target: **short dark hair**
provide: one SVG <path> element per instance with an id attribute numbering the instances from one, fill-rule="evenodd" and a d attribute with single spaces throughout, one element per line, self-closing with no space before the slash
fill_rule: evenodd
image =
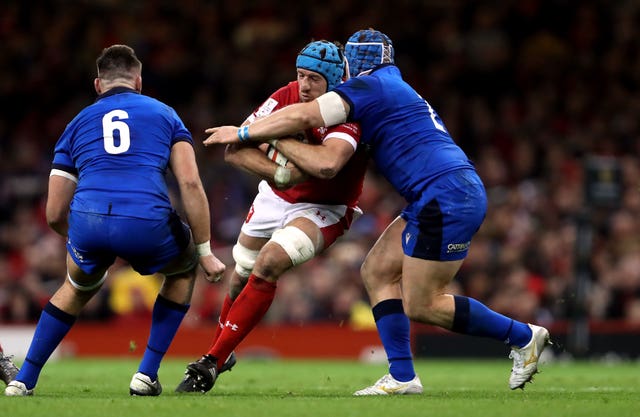
<path id="1" fill-rule="evenodd" d="M 140 72 L 142 65 L 141 61 L 137 57 L 134 50 L 130 47 L 126 45 L 113 45 L 103 49 L 96 61 L 97 70 L 99 78 L 110 80 L 121 78 L 130 78 L 136 75 Z"/>

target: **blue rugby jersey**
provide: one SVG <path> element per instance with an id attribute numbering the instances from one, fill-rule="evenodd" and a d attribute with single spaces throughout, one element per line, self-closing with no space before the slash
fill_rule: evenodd
<path id="1" fill-rule="evenodd" d="M 399 69 L 393 64 L 384 64 L 375 68 L 370 74 L 349 79 L 334 89 L 350 106 L 348 121 L 360 122 L 361 128 L 361 143 L 369 146 L 371 154 L 377 168 L 404 198 L 409 202 L 415 201 L 421 195 L 422 191 L 431 180 L 446 172 L 462 168 L 474 168 L 467 156 L 452 139 L 442 121 L 433 108 L 407 83 L 402 79 Z"/>
<path id="2" fill-rule="evenodd" d="M 193 144 L 192 136 L 174 110 L 161 102 L 130 89 L 117 87 L 98 97 L 94 103 L 81 111 L 68 125 L 55 146 L 52 168 L 62 170 L 78 176 L 78 183 L 71 205 L 71 210 L 82 212 L 123 216 L 148 219 L 159 219 L 165 217 L 172 210 L 165 177 L 173 144 L 181 140 Z"/>

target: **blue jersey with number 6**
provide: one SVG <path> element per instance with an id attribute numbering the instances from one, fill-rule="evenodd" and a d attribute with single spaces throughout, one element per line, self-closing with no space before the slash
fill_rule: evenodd
<path id="1" fill-rule="evenodd" d="M 178 141 L 187 141 L 193 143 L 191 135 L 175 111 L 170 107 L 157 100 L 127 88 L 118 87 L 98 97 L 95 103 L 82 110 L 67 126 L 55 147 L 53 168 L 69 172 L 78 176 L 78 182 L 71 206 L 71 211 L 148 219 L 164 219 L 172 210 L 165 178 L 172 146 Z"/>
<path id="2" fill-rule="evenodd" d="M 362 130 L 361 143 L 369 146 L 377 168 L 404 198 L 409 202 L 419 199 L 427 184 L 445 172 L 463 168 L 473 168 L 472 164 L 459 146 L 455 144 L 436 112 L 413 88 L 402 79 L 399 69 L 393 64 L 377 66 L 369 75 L 352 78 L 334 89 L 350 106 L 349 121 L 359 122 Z"/>

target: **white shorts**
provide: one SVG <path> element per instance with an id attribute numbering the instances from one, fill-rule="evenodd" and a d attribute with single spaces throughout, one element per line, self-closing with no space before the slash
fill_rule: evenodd
<path id="1" fill-rule="evenodd" d="M 275 231 L 282 228 L 294 219 L 303 217 L 310 220 L 319 227 L 323 234 L 325 248 L 329 246 L 350 227 L 351 223 L 363 213 L 359 207 L 349 207 L 345 205 L 326 205 L 302 202 L 298 203 L 290 203 L 276 195 L 266 181 L 261 181 L 258 187 L 258 192 L 241 229 L 244 234 L 253 237 L 269 239 Z"/>

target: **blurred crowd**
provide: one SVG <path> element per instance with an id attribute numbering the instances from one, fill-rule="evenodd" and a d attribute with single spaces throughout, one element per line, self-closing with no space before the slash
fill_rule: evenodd
<path id="1" fill-rule="evenodd" d="M 372 26 L 388 34 L 395 43 L 396 61 L 404 76 L 438 111 L 452 135 L 474 162 L 489 192 L 489 212 L 451 291 L 480 299 L 496 310 L 521 320 L 552 324 L 584 313 L 592 320 L 614 319 L 640 323 L 640 59 L 640 1 L 507 0 L 503 1 L 423 0 L 340 0 L 281 2 L 274 0 L 234 1 L 51 0 L 26 2 L 7 0 L 0 7 L 0 214 L 0 323 L 35 323 L 40 309 L 65 277 L 65 241 L 49 230 L 44 217 L 44 202 L 54 144 L 68 122 L 94 98 L 95 59 L 104 46 L 122 42 L 133 47 L 143 62 L 143 92 L 173 106 L 194 135 L 201 174 L 210 200 L 215 252 L 231 267 L 231 250 L 255 192 L 258 180 L 224 163 L 222 147 L 206 148 L 200 145 L 206 127 L 239 123 L 274 90 L 295 78 L 295 55 L 311 38 L 343 41 L 356 30 Z M 405 204 L 371 166 L 360 204 L 365 213 L 353 226 L 352 230 L 321 256 L 284 274 L 267 320 L 281 324 L 332 320 L 367 324 L 368 301 L 359 276 L 360 265 L 370 246 Z M 150 313 L 159 277 L 140 277 L 124 263 L 113 266 L 105 287 L 82 315 L 83 320 L 115 320 Z M 591 207 L 585 199 L 584 162 L 593 155 L 615 159 L 621 170 L 620 199 L 605 207 Z M 187 323 L 215 322 L 226 283 L 211 284 L 199 279 Z M 588 257 L 576 256 L 578 246 L 587 245 Z M 585 297 L 580 296 L 578 277 L 585 280 Z M 578 219 L 587 220 L 587 232 L 581 234 Z"/>

